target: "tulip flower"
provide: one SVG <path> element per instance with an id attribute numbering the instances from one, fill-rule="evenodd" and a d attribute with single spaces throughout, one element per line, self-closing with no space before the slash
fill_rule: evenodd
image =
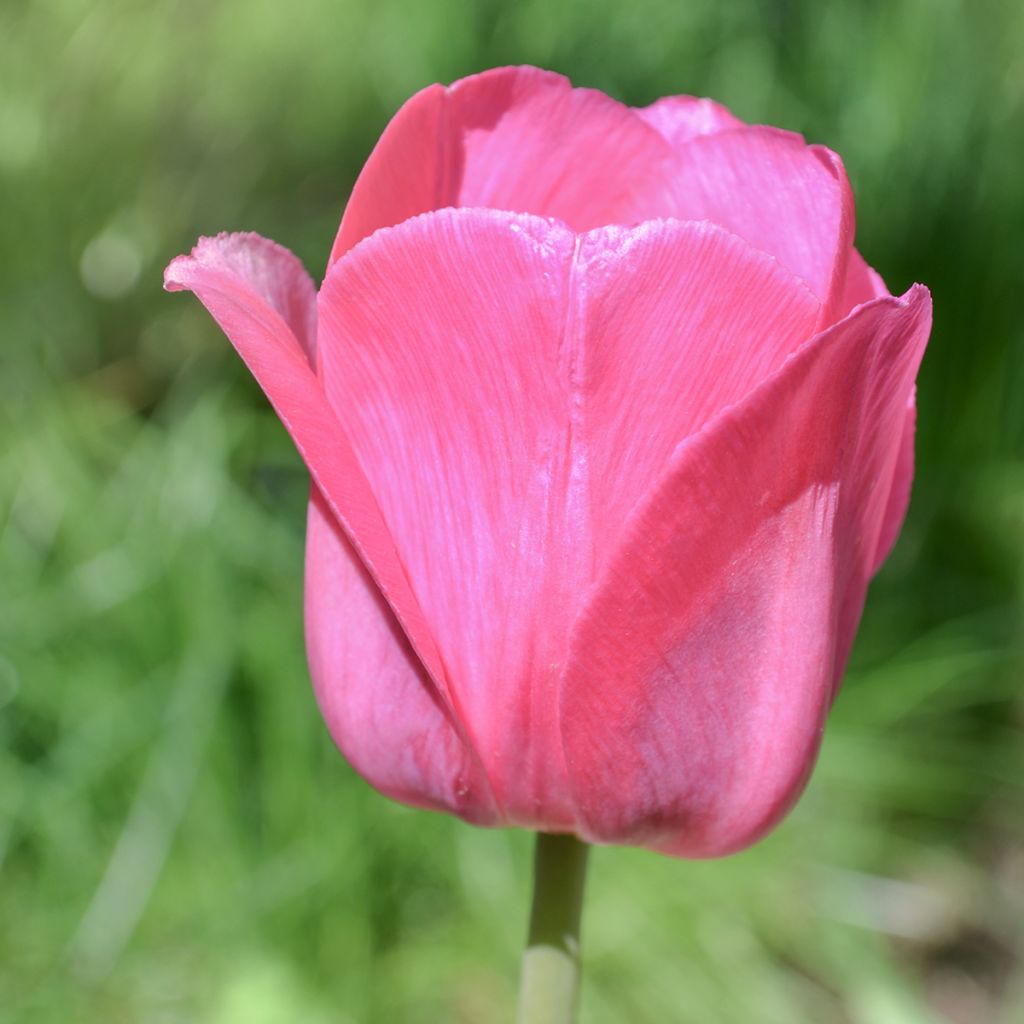
<path id="1" fill-rule="evenodd" d="M 673 96 L 636 110 L 532 67 L 498 69 L 415 94 L 391 121 L 352 190 L 320 290 L 289 251 L 249 233 L 205 238 L 166 269 L 167 288 L 193 290 L 223 328 L 287 427 L 312 476 L 306 559 L 306 642 L 317 699 L 335 741 L 358 772 L 388 797 L 486 825 L 518 826 L 590 843 L 639 845 L 680 857 L 721 856 L 754 842 L 783 817 L 806 783 L 861 615 L 868 583 L 893 544 L 905 514 L 913 469 L 914 381 L 930 329 L 930 295 L 919 285 L 896 299 L 854 249 L 854 198 L 839 157 L 788 132 L 746 125 L 713 101 Z M 560 838 L 539 849 L 538 870 L 559 889 L 583 871 L 577 840 Z M 538 932 L 574 930 L 578 905 L 551 922 L 541 898 L 534 917 Z"/>

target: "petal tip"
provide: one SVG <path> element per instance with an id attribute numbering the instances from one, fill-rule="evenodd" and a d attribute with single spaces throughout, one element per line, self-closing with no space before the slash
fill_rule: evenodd
<path id="1" fill-rule="evenodd" d="M 903 295 L 896 297 L 884 297 L 878 301 L 892 301 L 898 310 L 912 320 L 917 322 L 918 327 L 927 331 L 930 327 L 932 319 L 933 304 L 931 290 L 922 283 L 914 283 Z"/>
<path id="2" fill-rule="evenodd" d="M 476 206 L 448 206 L 416 214 L 398 223 L 378 228 L 355 243 L 329 266 L 319 294 L 326 294 L 328 288 L 343 271 L 339 269 L 343 264 L 358 264 L 364 259 L 373 259 L 373 255 L 397 240 L 430 234 L 434 230 L 459 232 L 484 222 L 500 227 L 506 231 L 531 241 L 538 246 L 555 245 L 567 245 L 579 237 L 567 223 L 558 217 Z"/>
<path id="3" fill-rule="evenodd" d="M 554 88 L 565 89 L 572 89 L 573 85 L 569 78 L 559 73 L 528 64 L 504 65 L 492 68 L 455 80 L 444 90 L 450 94 L 456 94 L 465 90 L 490 86 L 506 78 L 511 82 L 517 79 L 525 79 Z"/>
<path id="4" fill-rule="evenodd" d="M 931 308 L 932 304 L 932 295 L 930 289 L 925 285 L 919 282 L 913 284 L 901 299 L 909 306 L 923 306 Z"/>
<path id="5" fill-rule="evenodd" d="M 182 254 L 174 258 L 165 268 L 163 274 L 163 289 L 171 293 L 188 289 L 185 281 L 192 258 L 189 254 Z"/>
<path id="6" fill-rule="evenodd" d="M 839 154 L 827 146 L 815 143 L 807 147 L 825 168 L 831 172 L 838 180 L 845 181 L 848 177 L 843 160 Z M 798 137 L 802 139 L 803 135 Z"/>
<path id="7" fill-rule="evenodd" d="M 238 233 L 234 235 L 228 232 L 220 232 L 214 236 L 200 236 L 189 252 L 174 257 L 164 270 L 164 289 L 171 292 L 176 291 L 187 290 L 191 287 L 190 279 L 197 268 L 209 262 L 214 252 L 219 251 L 225 243 L 232 238 L 258 238 L 251 233 Z"/>

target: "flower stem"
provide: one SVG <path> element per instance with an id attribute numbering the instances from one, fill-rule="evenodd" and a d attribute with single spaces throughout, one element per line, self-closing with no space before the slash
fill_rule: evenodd
<path id="1" fill-rule="evenodd" d="M 573 836 L 538 833 L 535 854 L 534 892 L 527 947 L 523 955 L 517 1024 L 571 1024 L 575 1019 L 580 974 L 579 935 L 588 847 Z"/>

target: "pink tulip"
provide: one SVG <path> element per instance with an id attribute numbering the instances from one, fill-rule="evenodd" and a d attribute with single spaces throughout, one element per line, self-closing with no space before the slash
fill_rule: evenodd
<path id="1" fill-rule="evenodd" d="M 320 292 L 291 253 L 253 234 L 208 237 L 166 269 L 166 288 L 193 290 L 215 317 L 273 403 L 312 474 L 306 565 L 306 638 L 317 699 L 338 746 L 367 781 L 396 801 L 449 811 L 477 824 L 520 826 L 693 857 L 725 854 L 749 844 L 780 820 L 806 783 L 856 630 L 869 580 L 890 550 L 905 514 L 913 468 L 914 381 L 930 329 L 930 294 L 918 284 L 896 299 L 854 249 L 854 200 L 839 157 L 788 132 L 746 125 L 713 101 L 674 96 L 636 110 L 532 67 L 498 69 L 415 94 L 391 121 L 353 189 Z"/>

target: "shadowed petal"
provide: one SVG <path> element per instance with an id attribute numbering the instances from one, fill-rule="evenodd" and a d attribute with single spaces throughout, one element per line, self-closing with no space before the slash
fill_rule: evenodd
<path id="1" fill-rule="evenodd" d="M 902 436 L 878 541 L 872 565 L 872 573 L 877 572 L 890 553 L 900 533 L 909 504 L 914 473 L 914 444 L 916 429 L 916 389 L 912 389 L 908 402 L 904 418 Z"/>
<path id="2" fill-rule="evenodd" d="M 497 816 L 483 773 L 451 722 L 447 707 L 437 699 L 436 691 L 392 611 L 337 524 L 321 494 L 314 488 L 309 507 L 306 554 L 305 625 L 308 658 L 318 703 L 336 743 L 356 770 L 386 796 L 416 806 L 450 811 L 477 824 L 495 824 Z"/>
<path id="3" fill-rule="evenodd" d="M 660 136 L 629 108 L 595 90 L 575 89 L 560 75 L 530 67 L 504 67 L 462 79 L 447 89 L 434 85 L 417 94 L 400 109 L 377 144 L 353 190 L 331 256 L 331 262 L 379 228 L 395 225 L 417 214 L 450 206 L 480 207 L 557 217 L 578 231 L 609 223 L 631 223 L 671 212 L 666 193 L 671 149 Z"/>
<path id="4" fill-rule="evenodd" d="M 900 426 L 931 321 L 927 291 L 917 286 L 903 299 L 880 298 L 807 344 L 749 397 L 679 447 L 668 472 L 634 516 L 573 629 L 560 700 L 566 761 L 584 836 L 598 841 L 640 843 L 683 856 L 715 856 L 746 846 L 774 824 L 797 797 L 812 766 L 835 680 L 853 635 L 876 551 L 899 446 Z"/>
<path id="5" fill-rule="evenodd" d="M 842 300 L 839 305 L 839 314 L 842 318 L 859 305 L 890 294 L 879 274 L 867 264 L 855 248 L 850 255 Z"/>

